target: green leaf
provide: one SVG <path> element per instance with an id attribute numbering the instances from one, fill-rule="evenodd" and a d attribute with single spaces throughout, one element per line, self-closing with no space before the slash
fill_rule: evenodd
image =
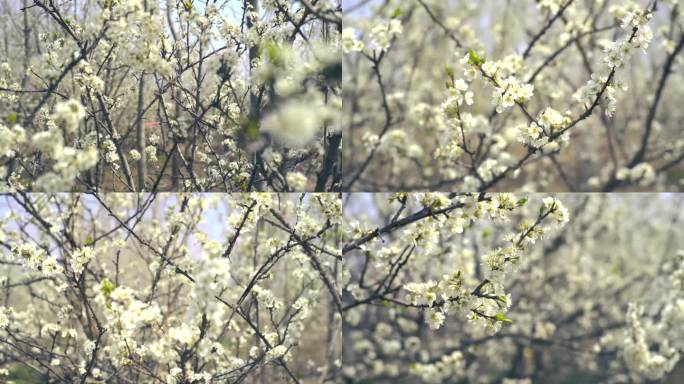
<path id="1" fill-rule="evenodd" d="M 445 72 L 447 76 L 451 79 L 455 78 L 454 77 L 454 73 L 453 68 L 446 64 L 445 67 Z"/>
<path id="2" fill-rule="evenodd" d="M 478 54 L 473 50 L 471 48 L 468 52 L 469 57 L 469 61 L 472 65 L 479 66 L 484 62 L 484 60 L 478 56 Z"/>
<path id="3" fill-rule="evenodd" d="M 259 136 L 259 125 L 258 121 L 248 118 L 243 122 L 242 128 L 243 132 L 247 138 L 247 139 L 252 140 L 256 140 Z"/>
<path id="4" fill-rule="evenodd" d="M 486 227 L 483 231 L 482 236 L 484 238 L 488 238 L 491 234 L 491 229 L 487 228 Z"/>
<path id="5" fill-rule="evenodd" d="M 496 320 L 505 323 L 511 323 L 513 322 L 512 319 L 508 318 L 505 314 L 501 313 L 497 313 L 495 316 Z"/>
<path id="6" fill-rule="evenodd" d="M 84 242 L 85 247 L 86 246 L 89 246 L 93 244 L 94 244 L 94 239 L 92 235 L 88 235 Z"/>
<path id="7" fill-rule="evenodd" d="M 184 0 L 183 3 L 183 5 L 186 11 L 190 12 L 193 8 L 193 3 L 189 0 Z"/>
<path id="8" fill-rule="evenodd" d="M 528 198 L 524 197 L 526 198 L 522 198 L 517 201 L 517 206 L 522 207 L 520 206 L 524 206 L 528 201 Z"/>
<path id="9" fill-rule="evenodd" d="M 393 12 L 391 16 L 392 20 L 393 19 L 399 18 L 402 14 L 402 12 L 400 8 L 398 6 Z"/>
<path id="10" fill-rule="evenodd" d="M 269 61 L 275 65 L 279 67 L 285 67 L 285 62 L 284 58 L 283 53 L 280 46 L 276 43 L 271 41 L 265 44 L 264 50 L 266 54 Z"/>
<path id="11" fill-rule="evenodd" d="M 618 275 L 621 273 L 621 266 L 619 264 L 615 264 L 610 270 L 610 273 Z"/>
<path id="12" fill-rule="evenodd" d="M 101 292 L 106 298 L 110 298 L 111 294 L 115 289 L 115 285 L 106 278 L 101 282 Z"/>
<path id="13" fill-rule="evenodd" d="M 11 124 L 13 124 L 17 122 L 18 118 L 16 113 L 10 113 L 7 117 L 7 122 Z"/>

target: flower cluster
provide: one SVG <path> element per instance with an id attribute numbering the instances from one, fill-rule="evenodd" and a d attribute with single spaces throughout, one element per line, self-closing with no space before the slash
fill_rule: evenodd
<path id="1" fill-rule="evenodd" d="M 391 44 L 392 39 L 399 35 L 404 31 L 400 20 L 394 18 L 387 22 L 381 23 L 372 28 L 369 33 L 369 37 L 372 48 L 384 51 L 388 50 Z"/>
<path id="2" fill-rule="evenodd" d="M 22 243 L 13 248 L 13 251 L 16 259 L 23 265 L 30 270 L 39 272 L 46 276 L 50 276 L 61 273 L 63 269 L 55 257 L 50 257 L 45 250 L 34 243 Z"/>
<path id="3" fill-rule="evenodd" d="M 381 21 L 368 30 L 367 36 L 368 44 L 359 38 L 360 33 L 357 29 L 350 27 L 346 27 L 342 30 L 341 39 L 342 48 L 344 53 L 365 52 L 371 54 L 377 51 L 378 53 L 383 52 L 388 50 L 394 40 L 403 33 L 403 26 L 401 20 L 399 19 L 400 13 L 395 13 L 389 21 Z"/>
<path id="4" fill-rule="evenodd" d="M 359 52 L 363 50 L 365 46 L 363 42 L 357 39 L 357 33 L 356 29 L 345 27 L 342 32 L 342 46 L 344 53 L 355 52 Z"/>
<path id="5" fill-rule="evenodd" d="M 548 217 L 554 220 L 558 226 L 565 225 L 569 219 L 568 211 L 558 199 L 549 196 L 543 200 L 537 220 L 533 223 L 522 223 L 518 232 L 504 237 L 510 245 L 504 247 L 500 247 L 482 256 L 482 263 L 485 279 L 478 284 L 470 287 L 464 279 L 464 272 L 460 269 L 449 275 L 444 275 L 439 281 L 415 282 L 405 283 L 403 288 L 407 293 L 406 297 L 410 306 L 426 309 L 425 321 L 431 329 L 436 330 L 443 326 L 447 315 L 452 312 L 464 314 L 473 322 L 481 323 L 491 332 L 497 332 L 502 325 L 511 321 L 505 314 L 511 304 L 510 296 L 504 291 L 504 280 L 507 274 L 515 270 L 519 264 L 529 244 L 534 244 L 550 228 L 540 225 Z M 463 210 L 457 210 L 452 221 L 457 233 L 462 232 L 467 222 L 466 217 L 476 221 L 486 215 L 496 221 L 507 221 L 511 212 L 525 205 L 526 200 L 517 198 L 510 194 L 500 194 L 489 200 L 467 203 Z M 453 203 L 446 196 L 438 194 L 427 194 L 419 197 L 423 206 L 434 210 L 447 209 Z M 423 243 L 435 238 L 437 233 L 435 228 L 418 225 L 414 235 L 416 244 L 429 250 L 429 245 Z"/>
<path id="6" fill-rule="evenodd" d="M 639 317 L 643 315 L 643 309 L 635 305 L 630 305 L 627 315 L 627 321 L 629 325 L 629 330 L 622 353 L 625 363 L 629 369 L 636 372 L 649 380 L 656 380 L 662 378 L 666 373 L 671 371 L 679 360 L 678 352 L 673 348 L 669 346 L 667 339 L 658 352 L 652 352 L 648 344 L 646 337 L 646 330 L 642 324 Z"/>
<path id="7" fill-rule="evenodd" d="M 22 144 L 26 142 L 26 134 L 24 129 L 18 125 L 14 125 L 10 127 L 0 124 L 0 156 L 9 157 L 13 157 Z"/>
<path id="8" fill-rule="evenodd" d="M 445 115 L 449 118 L 457 118 L 460 113 L 460 107 L 464 102 L 468 105 L 473 105 L 473 92 L 468 90 L 469 87 L 467 82 L 462 79 L 458 79 L 454 80 L 453 84 L 449 84 L 449 90 L 447 98 L 442 105 Z"/>
<path id="9" fill-rule="evenodd" d="M 86 117 L 86 112 L 83 106 L 77 100 L 71 99 L 65 102 L 60 102 L 55 105 L 53 119 L 56 123 L 61 125 L 67 132 L 72 132 L 76 130 L 80 121 Z"/>
<path id="10" fill-rule="evenodd" d="M 653 168 L 650 164 L 646 163 L 641 163 L 636 165 L 630 169 L 625 167 L 621 168 L 616 171 L 616 179 L 622 181 L 629 181 L 636 184 L 643 186 L 648 186 L 654 183 L 656 177 L 655 172 Z"/>
<path id="11" fill-rule="evenodd" d="M 265 116 L 261 123 L 261 130 L 272 135 L 277 140 L 284 145 L 295 148 L 300 148 L 305 146 L 312 141 L 322 125 L 324 120 L 320 114 L 312 113 L 312 109 L 317 107 L 311 105 L 310 101 L 295 99 L 284 103 L 276 110 Z M 318 108 L 325 108 L 322 104 Z"/>
<path id="12" fill-rule="evenodd" d="M 663 270 L 670 273 L 663 281 L 654 283 L 652 289 L 657 296 L 653 302 L 647 303 L 631 302 L 628 308 L 626 316 L 627 324 L 624 330 L 624 338 L 619 345 L 619 350 L 623 359 L 629 370 L 639 377 L 651 380 L 659 380 L 674 369 L 684 352 L 684 344 L 678 336 L 684 331 L 684 275 L 684 251 L 679 251 L 671 260 L 664 265 Z"/>
<path id="13" fill-rule="evenodd" d="M 640 48 L 645 50 L 653 37 L 653 33 L 647 23 L 652 17 L 651 11 L 634 7 L 623 15 L 620 26 L 628 33 L 622 38 L 607 45 L 604 51 L 605 55 L 602 60 L 603 65 L 599 71 L 591 75 L 591 80 L 575 92 L 574 97 L 576 101 L 588 107 L 594 103 L 598 97 L 605 102 L 605 114 L 612 117 L 616 109 L 617 101 L 616 96 L 617 88 L 627 88 L 624 84 L 615 79 L 615 72 L 622 67 L 634 50 Z"/>
<path id="14" fill-rule="evenodd" d="M 568 134 L 563 130 L 572 123 L 569 113 L 565 115 L 549 107 L 540 113 L 537 119 L 528 124 L 518 126 L 519 136 L 517 140 L 533 148 L 541 149 L 546 152 L 551 152 L 560 149 L 561 145 L 567 143 L 568 139 Z"/>
<path id="15" fill-rule="evenodd" d="M 442 356 L 439 360 L 433 363 L 419 363 L 412 365 L 410 370 L 412 374 L 421 378 L 422 382 L 427 383 L 440 383 L 449 378 L 459 377 L 463 375 L 463 371 L 465 367 L 465 359 L 462 352 L 458 351 L 455 351 L 450 354 Z"/>
<path id="16" fill-rule="evenodd" d="M 9 316 L 11 309 L 4 306 L 0 306 L 0 329 L 4 329 L 8 327 L 10 324 L 10 318 Z"/>
<path id="17" fill-rule="evenodd" d="M 520 66 L 521 58 L 516 55 L 509 56 L 500 61 L 487 60 L 480 57 L 475 51 L 471 50 L 461 59 L 460 64 L 466 68 L 464 74 L 469 81 L 480 75 L 489 83 L 493 86 L 492 101 L 496 107 L 496 111 L 500 113 L 504 110 L 511 107 L 516 104 L 522 104 L 531 99 L 534 93 L 534 86 L 522 81 L 515 76 L 515 73 Z"/>
<path id="18" fill-rule="evenodd" d="M 82 273 L 86 264 L 95 256 L 95 252 L 91 246 L 85 246 L 87 247 L 80 248 L 73 252 L 70 256 L 69 262 L 72 269 L 74 273 L 78 275 Z"/>

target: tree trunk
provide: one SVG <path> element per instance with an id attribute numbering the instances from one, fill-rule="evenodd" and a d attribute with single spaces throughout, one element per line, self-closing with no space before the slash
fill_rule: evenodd
<path id="1" fill-rule="evenodd" d="M 145 191 L 146 169 L 146 155 L 145 151 L 146 143 L 145 127 L 143 119 L 144 109 L 144 91 L 145 87 L 144 78 L 144 71 L 140 76 L 137 111 L 137 128 L 136 132 L 137 148 L 140 153 L 140 158 L 137 165 L 138 175 L 138 181 L 137 183 L 139 191 Z M 143 5 L 146 12 L 148 8 L 147 0 L 145 0 Z"/>
<path id="2" fill-rule="evenodd" d="M 146 143 L 145 128 L 143 120 L 144 106 L 144 91 L 145 87 L 144 78 L 144 74 L 141 73 L 141 79 L 140 77 L 137 110 L 137 128 L 136 132 L 137 148 L 140 153 L 140 158 L 137 165 L 138 175 L 138 181 L 137 183 L 139 191 L 145 191 L 146 167 L 146 156 L 145 151 Z"/>
<path id="3" fill-rule="evenodd" d="M 27 71 L 30 65 L 30 34 L 31 30 L 29 25 L 28 14 L 28 9 L 25 8 L 28 6 L 28 0 L 23 0 L 23 6 L 25 9 L 23 10 L 24 38 L 24 69 L 22 79 L 22 88 L 26 88 L 24 86 L 27 80 Z"/>
<path id="4" fill-rule="evenodd" d="M 258 119 L 259 115 L 259 104 L 258 89 L 253 88 L 250 93 L 250 119 Z M 259 45 L 254 46 L 250 47 L 249 52 L 250 77 L 253 76 L 253 61 L 259 58 Z M 249 5 L 250 5 L 254 12 L 258 15 L 260 11 L 260 7 L 259 0 L 248 0 Z M 247 21 L 247 27 L 252 29 L 253 25 L 252 20 L 248 16 Z"/>

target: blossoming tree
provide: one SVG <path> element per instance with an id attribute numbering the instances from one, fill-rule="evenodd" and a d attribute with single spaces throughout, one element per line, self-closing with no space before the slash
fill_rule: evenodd
<path id="1" fill-rule="evenodd" d="M 0 234 L 0 288 L 3 300 L 0 304 L 0 381 L 23 379 L 31 383 L 93 383 L 201 383 L 324 382 L 335 376 L 340 366 L 341 335 L 338 272 L 341 260 L 337 250 L 341 203 L 336 194 L 251 194 L 217 195 L 176 194 L 34 195 L 21 193 L 4 197 L 0 207 L 3 216 Z"/>
<path id="2" fill-rule="evenodd" d="M 651 382 L 670 376 L 684 351 L 681 335 L 684 316 L 684 239 L 679 236 L 684 198 L 679 195 L 648 195 L 571 194 L 546 197 L 534 193 L 525 198 L 504 194 L 448 195 L 438 194 L 354 195 L 345 204 L 343 253 L 348 271 L 343 278 L 344 343 L 342 376 L 349 382 L 436 383 L 474 382 L 513 383 L 560 382 Z"/>
<path id="3" fill-rule="evenodd" d="M 341 6 L 338 0 L 223 0 L 219 1 L 89 0 L 57 1 L 48 0 L 0 2 L 0 103 L 0 174 L 3 190 L 42 191 L 98 190 L 117 191 L 238 191 L 271 190 L 277 191 L 336 190 L 340 188 L 340 134 L 337 112 L 340 108 L 341 59 L 338 46 L 341 29 Z"/>
<path id="4" fill-rule="evenodd" d="M 677 107 L 682 96 L 681 54 L 684 43 L 681 8 L 678 1 L 612 1 L 552 0 L 507 2 L 487 1 L 390 0 L 392 1 L 346 1 L 343 35 L 344 97 L 343 120 L 345 148 L 345 187 L 352 190 L 375 191 L 422 190 L 475 191 L 527 189 L 537 191 L 600 191 L 654 189 L 681 190 L 684 159 L 684 141 L 681 134 L 682 110 Z"/>

